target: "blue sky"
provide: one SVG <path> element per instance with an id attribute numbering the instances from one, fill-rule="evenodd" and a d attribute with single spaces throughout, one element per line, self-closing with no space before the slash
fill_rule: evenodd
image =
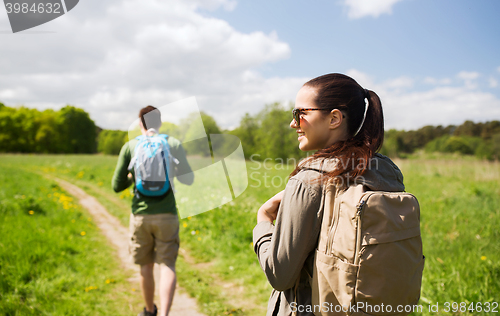
<path id="1" fill-rule="evenodd" d="M 494 74 L 500 63 L 500 22 L 497 15 L 500 10 L 500 2 L 492 0 L 469 1 L 445 0 L 434 1 L 426 0 L 405 0 L 395 3 L 391 8 L 392 14 L 382 13 L 377 18 L 370 15 L 358 18 L 349 18 L 348 14 L 349 8 L 344 5 L 342 1 L 288 1 L 282 0 L 270 1 L 256 0 L 239 2 L 233 11 L 218 10 L 210 14 L 227 21 L 236 29 L 245 32 L 260 30 L 266 33 L 276 31 L 279 39 L 289 44 L 292 51 L 290 58 L 264 67 L 262 72 L 267 75 L 294 76 L 313 76 L 328 71 L 345 71 L 354 67 L 375 75 L 382 80 L 405 75 L 420 77 L 434 76 L 438 78 L 452 76 L 461 71 L 477 71 L 484 74 Z"/>
<path id="2" fill-rule="evenodd" d="M 148 104 L 160 106 L 195 96 L 200 109 L 213 116 L 222 128 L 235 128 L 245 113 L 257 114 L 267 103 L 293 101 L 300 86 L 309 79 L 330 72 L 346 73 L 381 97 L 385 112 L 386 128 L 413 129 L 428 125 L 462 124 L 466 119 L 481 122 L 500 119 L 500 23 L 497 16 L 500 11 L 500 2 L 493 0 L 466 1 L 462 0 L 331 0 L 298 1 L 176 0 L 81 0 L 75 8 L 60 18 L 30 30 L 12 35 L 6 12 L 0 12 L 0 101 L 8 105 L 58 109 L 68 103 L 85 109 L 99 126 L 109 129 L 126 129 L 135 119 L 139 108 Z"/>

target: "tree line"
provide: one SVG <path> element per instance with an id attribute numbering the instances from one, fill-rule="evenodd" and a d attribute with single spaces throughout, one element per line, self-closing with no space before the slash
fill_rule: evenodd
<path id="1" fill-rule="evenodd" d="M 430 153 L 432 152 L 455 153 L 466 155 L 474 155 L 482 159 L 497 160 L 500 158 L 500 121 L 495 120 L 483 123 L 475 123 L 471 121 L 466 121 L 462 124 L 457 126 L 453 125 L 443 126 L 425 126 L 417 130 L 405 131 L 392 130 L 386 131 L 382 153 L 389 156 L 397 156 L 402 157 L 420 150 Z"/>
<path id="2" fill-rule="evenodd" d="M 114 155 L 118 154 L 122 146 L 128 139 L 128 132 L 119 130 L 107 130 L 99 128 L 85 111 L 69 105 L 57 111 L 51 109 L 42 111 L 24 107 L 12 108 L 0 103 L 0 152 L 36 153 L 100 153 Z M 457 153 L 467 155 L 474 155 L 480 158 L 492 160 L 500 158 L 500 120 L 483 123 L 465 122 L 458 126 L 425 126 L 419 129 L 407 131 L 393 129 L 386 131 L 381 153 L 393 157 L 397 156 L 402 157 L 420 150 L 432 152 Z M 302 158 L 309 154 L 299 151 L 296 131 L 290 128 L 292 104 L 285 106 L 279 103 L 267 105 L 256 115 L 245 114 L 237 127 L 231 130 L 222 130 L 211 115 L 201 112 L 201 116 L 206 134 L 227 134 L 237 136 L 241 142 L 246 159 L 262 160 L 266 158 L 277 159 Z M 200 135 L 200 127 L 193 123 L 199 114 L 197 113 L 181 121 L 178 125 L 164 122 L 159 132 L 171 135 L 181 140 L 193 139 L 192 135 Z M 224 144 L 211 143 L 210 135 L 206 138 L 183 143 L 189 155 L 209 156 L 213 147 L 225 147 L 227 152 L 238 145 L 230 141 Z"/>
<path id="3" fill-rule="evenodd" d="M 50 109 L 41 111 L 24 107 L 8 107 L 0 102 L 0 152 L 35 153 L 92 153 L 96 152 L 96 136 L 100 130 L 90 118 L 87 112 L 73 106 L 66 106 L 57 111 Z"/>

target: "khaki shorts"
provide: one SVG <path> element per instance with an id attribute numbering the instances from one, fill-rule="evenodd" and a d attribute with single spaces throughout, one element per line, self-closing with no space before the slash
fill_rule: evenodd
<path id="1" fill-rule="evenodd" d="M 165 214 L 137 215 L 131 214 L 130 221 L 130 240 L 129 249 L 135 264 L 144 265 L 153 263 L 164 264 L 174 269 L 179 247 L 179 222 L 177 214 Z"/>

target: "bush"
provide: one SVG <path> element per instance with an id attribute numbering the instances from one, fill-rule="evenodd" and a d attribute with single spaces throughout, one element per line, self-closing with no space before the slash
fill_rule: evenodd
<path id="1" fill-rule="evenodd" d="M 424 148 L 427 153 L 438 152 L 443 152 L 444 145 L 448 140 L 450 137 L 449 135 L 446 135 L 442 136 L 433 140 L 426 144 Z"/>
<path id="2" fill-rule="evenodd" d="M 69 105 L 57 111 L 49 109 L 42 112 L 36 109 L 31 109 L 24 107 L 20 107 L 16 108 L 4 106 L 0 106 L 0 140 L 2 144 L 0 152 L 43 153 L 95 153 L 96 149 L 96 128 L 95 124 L 84 110 Z"/>
<path id="3" fill-rule="evenodd" d="M 457 153 L 470 155 L 474 153 L 473 149 L 469 146 L 469 145 L 462 137 L 452 136 L 445 142 L 443 148 L 442 146 L 442 151 L 444 152 L 453 153 Z"/>
<path id="4" fill-rule="evenodd" d="M 110 155 L 118 155 L 122 146 L 127 142 L 128 138 L 127 132 L 123 131 L 115 130 L 104 130 L 99 133 L 97 143 L 98 141 L 98 152 Z"/>

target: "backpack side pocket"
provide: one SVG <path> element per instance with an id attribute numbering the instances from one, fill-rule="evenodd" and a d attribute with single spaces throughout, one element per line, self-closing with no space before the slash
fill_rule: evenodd
<path id="1" fill-rule="evenodd" d="M 355 303 L 362 313 L 373 315 L 408 315 L 404 307 L 417 304 L 420 297 L 421 281 L 424 262 L 420 232 L 420 218 L 418 202 L 413 195 L 406 193 L 373 192 L 367 196 L 365 206 L 361 215 L 361 249 L 358 256 L 359 267 L 355 292 Z"/>
<path id="2" fill-rule="evenodd" d="M 320 251 L 316 251 L 315 263 L 312 280 L 312 305 L 321 308 L 320 312 L 315 311 L 315 315 L 346 315 L 342 308 L 347 311 L 353 303 L 358 267 L 353 264 L 346 262 L 335 256 L 326 254 Z"/>

